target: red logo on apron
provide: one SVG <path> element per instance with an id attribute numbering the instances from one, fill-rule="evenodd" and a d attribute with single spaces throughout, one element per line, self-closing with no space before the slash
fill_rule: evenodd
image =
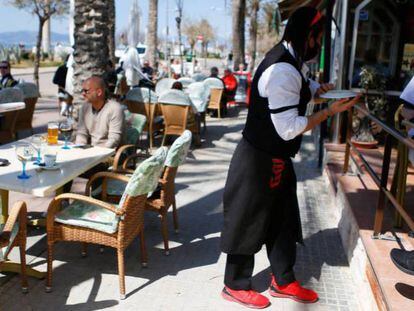
<path id="1" fill-rule="evenodd" d="M 285 164 L 283 160 L 274 158 L 276 159 L 272 159 L 272 172 L 273 176 L 270 178 L 269 185 L 271 189 L 273 189 L 277 187 L 280 183 L 281 181 L 282 171 L 284 170 Z"/>

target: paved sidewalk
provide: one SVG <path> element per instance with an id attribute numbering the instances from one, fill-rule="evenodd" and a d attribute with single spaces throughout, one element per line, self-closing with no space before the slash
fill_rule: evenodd
<path id="1" fill-rule="evenodd" d="M 219 252 L 219 240 L 222 223 L 222 194 L 228 167 L 234 149 L 240 137 L 247 111 L 242 110 L 238 116 L 233 108 L 232 117 L 219 120 L 210 118 L 203 148 L 193 150 L 190 154 L 187 163 L 179 169 L 177 177 L 177 200 L 180 229 L 179 234 L 173 233 L 171 216 L 170 221 L 170 238 L 171 256 L 164 256 L 159 221 L 155 214 L 147 213 L 145 233 L 150 265 L 144 270 L 139 263 L 139 242 L 135 241 L 126 252 L 126 277 L 127 299 L 119 302 L 116 252 L 108 248 L 101 254 L 98 247 L 90 245 L 88 258 L 81 258 L 79 244 L 57 244 L 55 251 L 53 293 L 44 293 L 44 282 L 29 278 L 29 294 L 20 294 L 19 277 L 14 277 L 0 287 L 0 310 L 191 310 L 247 310 L 242 307 L 225 301 L 220 297 L 225 261 L 225 256 Z M 294 161 L 298 177 L 298 189 L 305 243 L 306 247 L 298 246 L 297 277 L 304 284 L 317 290 L 321 299 L 317 304 L 306 305 L 283 299 L 272 299 L 270 310 L 359 310 L 355 298 L 355 289 L 336 227 L 337 218 L 329 197 L 326 185 L 316 166 L 311 136 L 305 136 L 302 155 Z M 46 246 L 44 231 L 32 229 L 29 234 L 28 260 L 38 268 L 45 270 Z M 253 283 L 255 288 L 267 294 L 269 275 L 267 258 L 264 249 L 257 254 Z M 38 205 L 46 208 L 48 200 Z"/>

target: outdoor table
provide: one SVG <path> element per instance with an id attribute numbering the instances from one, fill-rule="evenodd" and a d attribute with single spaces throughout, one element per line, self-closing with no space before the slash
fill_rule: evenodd
<path id="1" fill-rule="evenodd" d="M 26 173 L 32 176 L 28 179 L 22 180 L 17 178 L 23 168 L 15 153 L 14 146 L 17 143 L 31 143 L 30 137 L 19 141 L 0 146 L 0 158 L 6 158 L 11 163 L 7 166 L 0 167 L 0 194 L 2 206 L 1 220 L 4 224 L 7 219 L 8 215 L 9 191 L 19 192 L 33 195 L 39 197 L 43 197 L 61 193 L 64 185 L 78 176 L 100 163 L 108 159 L 115 153 L 115 149 L 99 147 L 94 147 L 87 149 L 73 148 L 66 150 L 62 149 L 63 142 L 59 141 L 57 145 L 47 147 L 57 151 L 57 163 L 60 167 L 55 170 L 39 170 L 39 167 L 32 162 L 28 162 L 26 166 Z M 2 271 L 20 272 L 19 264 L 8 262 L 3 264 Z M 27 267 L 27 275 L 38 278 L 44 278 L 44 273 Z M 40 223 L 33 222 L 34 225 L 39 225 Z"/>
<path id="2" fill-rule="evenodd" d="M 11 103 L 1 103 L 0 106 L 0 113 L 2 113 L 12 111 L 21 110 L 25 109 L 25 103 L 23 102 L 15 102 Z"/>

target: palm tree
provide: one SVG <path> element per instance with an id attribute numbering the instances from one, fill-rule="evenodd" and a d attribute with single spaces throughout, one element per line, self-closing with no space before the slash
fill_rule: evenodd
<path id="1" fill-rule="evenodd" d="M 244 51 L 245 45 L 245 38 L 244 34 L 245 30 L 245 18 L 246 0 L 232 0 L 232 30 L 233 46 L 234 66 L 234 70 L 238 70 L 237 69 L 240 63 L 244 63 L 245 55 Z"/>
<path id="2" fill-rule="evenodd" d="M 75 26 L 74 37 L 75 41 L 74 54 L 74 92 L 76 97 L 80 96 L 82 84 L 85 80 L 93 75 L 101 75 L 105 72 L 107 61 L 109 57 L 108 39 L 109 31 L 108 0 L 75 0 L 75 7 L 74 22 Z"/>
<path id="3" fill-rule="evenodd" d="M 109 24 L 108 22 L 109 31 L 108 40 L 109 56 L 113 64 L 115 64 L 115 51 L 116 47 L 115 42 L 115 25 L 116 15 L 115 0 L 107 0 L 108 10 L 108 14 Z"/>
<path id="4" fill-rule="evenodd" d="M 249 14 L 250 18 L 249 35 L 249 48 L 248 46 L 249 55 L 251 56 L 251 60 L 248 68 L 250 72 L 253 72 L 255 65 L 256 53 L 257 43 L 258 21 L 257 22 L 258 17 L 258 13 L 260 6 L 260 0 L 250 0 L 249 3 Z"/>
<path id="5" fill-rule="evenodd" d="M 157 61 L 157 56 L 156 52 L 157 48 L 157 44 L 158 38 L 157 38 L 158 16 L 158 0 L 149 0 L 149 7 L 148 30 L 147 41 L 148 55 L 148 59 L 150 63 L 153 67 L 156 65 Z"/>

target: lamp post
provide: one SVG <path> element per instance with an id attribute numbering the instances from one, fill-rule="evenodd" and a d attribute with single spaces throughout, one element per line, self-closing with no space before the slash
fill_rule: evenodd
<path id="1" fill-rule="evenodd" d="M 182 48 L 182 44 L 181 25 L 182 18 L 183 4 L 183 0 L 176 0 L 177 10 L 178 16 L 175 18 L 177 27 L 178 35 L 179 46 L 180 62 L 180 71 L 181 76 L 183 76 L 184 70 L 183 57 Z"/>

